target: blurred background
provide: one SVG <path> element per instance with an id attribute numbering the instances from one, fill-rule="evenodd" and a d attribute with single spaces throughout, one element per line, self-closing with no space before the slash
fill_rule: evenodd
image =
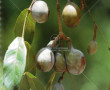
<path id="1" fill-rule="evenodd" d="M 110 90 L 109 88 L 110 80 L 110 52 L 108 49 L 108 47 L 103 39 L 101 34 L 97 31 L 97 38 L 98 46 L 98 50 L 95 54 L 91 56 L 87 54 L 87 49 L 88 43 L 92 40 L 94 31 L 94 26 L 92 21 L 88 13 L 86 7 L 83 12 L 82 10 L 82 17 L 80 25 L 75 28 L 70 29 L 64 25 L 63 21 L 62 20 L 63 29 L 64 33 L 72 39 L 72 44 L 73 42 L 74 47 L 80 50 L 85 54 L 86 60 L 86 68 L 83 74 L 77 76 L 73 75 L 72 76 L 74 80 L 74 84 L 73 86 L 73 84 L 68 74 L 67 73 L 64 77 L 64 79 L 62 82 L 65 88 L 65 90 L 75 90 L 74 86 L 76 86 L 78 89 L 79 90 Z M 14 33 L 14 27 L 18 16 L 23 9 L 28 8 L 31 2 L 31 0 L 2 0 L 2 15 L 2 27 L 1 26 L 2 30 L 2 38 L 0 38 L 2 40 L 2 44 L 1 57 L 2 57 L 1 61 L 3 61 L 3 58 L 6 51 L 9 45 L 13 40 L 15 38 Z M 55 34 L 58 34 L 58 24 L 56 6 L 56 0 L 45 0 L 47 3 L 50 9 L 50 15 L 49 19 L 46 23 L 42 24 L 40 24 L 36 23 L 36 28 L 35 33 L 34 40 L 32 44 L 34 51 L 34 53 L 38 53 L 36 52 L 43 47 L 45 47 L 50 40 L 50 37 Z M 110 42 L 110 0 L 86 0 L 88 7 L 90 8 L 93 15 L 97 24 L 101 31 L 104 35 L 106 39 Z M 51 75 L 51 74 L 54 70 L 48 73 L 44 73 L 37 70 L 36 77 L 37 75 L 41 81 L 46 85 Z M 67 2 L 67 0 L 60 0 L 61 8 L 61 13 L 63 9 Z M 80 6 L 80 0 L 74 0 L 75 3 Z M 56 74 L 58 75 L 55 78 L 54 83 L 56 83 L 60 74 Z"/>

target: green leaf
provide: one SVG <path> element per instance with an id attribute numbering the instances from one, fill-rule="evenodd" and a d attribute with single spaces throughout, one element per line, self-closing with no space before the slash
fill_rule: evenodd
<path id="1" fill-rule="evenodd" d="M 7 50 L 4 58 L 4 62 L 3 66 L 4 70 L 4 85 L 6 86 L 7 90 L 9 90 L 14 86 L 18 85 L 19 84 L 22 77 L 22 75 L 25 69 L 26 63 L 26 59 L 27 51 L 25 46 L 24 39 L 22 37 L 18 37 L 16 38 L 15 38 L 13 42 L 12 42 L 8 48 L 8 50 Z"/>
<path id="2" fill-rule="evenodd" d="M 36 60 L 35 62 L 33 51 L 31 45 L 27 42 L 25 42 L 25 43 L 27 50 L 26 64 L 25 72 L 29 72 L 33 74 L 34 76 L 36 73 Z"/>
<path id="3" fill-rule="evenodd" d="M 0 90 L 6 90 L 6 88 L 7 87 L 4 86 L 0 87 Z"/>
<path id="4" fill-rule="evenodd" d="M 0 90 L 1 90 L 1 88 L 3 85 L 3 65 L 1 61 L 0 62 Z"/>
<path id="5" fill-rule="evenodd" d="M 56 72 L 53 72 L 51 76 L 49 81 L 48 82 L 46 89 L 47 90 L 52 90 L 52 87 L 53 81 L 56 75 Z"/>
<path id="6" fill-rule="evenodd" d="M 25 72 L 22 77 L 22 79 L 20 85 L 19 90 L 31 90 L 29 89 L 34 90 L 45 90 L 45 88 L 41 81 L 36 77 L 31 74 L 32 73 L 26 72 Z"/>
<path id="7" fill-rule="evenodd" d="M 0 61 L 0 90 L 6 90 L 5 86 L 3 84 L 3 63 L 4 62 Z"/>
<path id="8" fill-rule="evenodd" d="M 32 42 L 35 30 L 35 22 L 32 17 L 31 14 L 32 13 L 30 13 L 27 19 L 26 25 L 25 29 L 24 40 L 30 43 L 31 45 Z M 27 9 L 24 9 L 20 14 L 17 19 L 15 26 L 15 35 L 16 37 L 19 36 L 21 37 L 22 35 L 23 27 L 25 18 L 27 13 Z"/>

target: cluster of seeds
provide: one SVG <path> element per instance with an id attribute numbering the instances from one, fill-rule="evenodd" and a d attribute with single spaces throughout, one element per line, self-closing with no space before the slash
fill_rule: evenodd
<path id="1" fill-rule="evenodd" d="M 72 45 L 71 44 L 69 48 L 68 49 L 70 50 L 66 51 L 62 51 L 66 53 L 65 56 L 61 52 L 57 50 L 56 51 L 54 50 L 53 52 L 53 48 L 55 40 L 51 40 L 53 41 L 50 41 L 48 45 L 44 48 L 38 51 L 38 52 L 36 56 L 36 60 L 38 69 L 44 72 L 49 72 L 53 67 L 55 71 L 58 72 L 62 73 L 65 72 L 69 72 L 74 75 L 78 75 L 82 73 L 84 71 L 86 64 L 85 58 L 83 53 L 80 50 L 74 49 Z M 54 88 L 63 88 L 63 87 L 61 83 L 56 83 L 53 89 L 54 90 L 58 90 L 56 89 Z M 65 90 L 63 89 L 57 89 L 60 90 Z"/>
<path id="2" fill-rule="evenodd" d="M 81 12 L 79 7 L 74 3 L 69 1 L 65 7 L 64 8 L 62 14 L 63 20 L 66 26 L 70 27 L 74 27 L 78 25 L 80 22 L 81 16 Z M 43 23 L 47 21 L 50 13 L 48 6 L 46 3 L 46 2 L 39 0 L 37 1 L 35 1 L 34 4 L 33 4 L 31 9 L 32 15 L 34 19 L 37 23 Z"/>
<path id="3" fill-rule="evenodd" d="M 84 54 L 79 50 L 74 48 L 72 45 L 70 38 L 65 36 L 62 30 L 58 30 L 60 31 L 58 36 L 55 39 L 55 40 L 50 41 L 48 45 L 40 50 L 38 52 L 36 55 L 35 59 L 36 59 L 38 69 L 44 72 L 49 72 L 53 67 L 56 72 L 65 73 L 63 72 L 68 72 L 74 75 L 78 75 L 82 73 L 84 71 L 86 64 L 86 62 Z M 74 3 L 69 0 L 68 1 L 65 7 L 64 8 L 62 13 L 63 21 L 66 26 L 70 28 L 77 27 L 75 26 L 79 25 L 81 18 L 81 11 L 77 4 Z M 48 6 L 45 1 L 38 0 L 34 2 L 31 8 L 31 11 L 33 19 L 38 23 L 43 23 L 47 21 L 50 13 Z M 97 49 L 96 36 L 96 23 L 95 26 L 94 32 L 94 36 L 93 40 L 88 44 L 88 54 L 93 54 L 95 53 Z M 68 47 L 68 51 L 59 50 L 55 50 L 55 48 L 59 48 L 57 46 L 57 41 L 61 41 L 59 40 L 63 40 L 67 41 Z M 62 84 L 61 85 L 61 80 L 59 79 L 58 83 L 53 86 L 53 90 L 64 90 L 64 88 Z M 58 8 L 57 6 L 58 14 L 58 19 L 61 19 L 59 14 L 60 14 L 59 6 Z M 60 24 L 61 26 L 61 20 L 59 20 L 60 25 L 59 26 L 60 28 L 58 29 L 62 29 L 61 28 Z M 58 5 L 59 5 L 58 1 L 57 4 Z M 84 9 L 84 6 L 83 7 Z"/>
<path id="4" fill-rule="evenodd" d="M 84 71 L 86 63 L 85 62 L 85 58 L 83 53 L 79 50 L 73 48 L 73 47 L 72 45 L 69 49 L 69 51 L 65 51 L 66 54 L 64 58 L 64 55 L 62 53 L 55 51 L 52 50 L 53 47 L 51 45 L 53 45 L 54 42 L 54 40 L 52 44 L 44 48 L 40 50 L 39 51 L 36 56 L 37 65 L 40 70 L 45 72 L 49 72 L 52 68 L 54 68 L 56 72 L 62 72 L 60 73 L 67 71 L 68 71 L 73 74 L 75 75 L 79 75 L 80 74 Z"/>

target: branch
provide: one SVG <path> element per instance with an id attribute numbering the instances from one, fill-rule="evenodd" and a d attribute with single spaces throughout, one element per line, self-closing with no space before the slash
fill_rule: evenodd
<path id="1" fill-rule="evenodd" d="M 30 12 L 31 12 L 31 8 L 35 0 L 33 0 L 31 4 L 28 9 L 27 13 L 25 17 L 23 28 L 22 36 L 24 39 L 25 28 L 27 20 L 28 17 Z"/>
<path id="2" fill-rule="evenodd" d="M 62 28 L 61 20 L 60 11 L 60 5 L 59 0 L 57 0 L 57 9 L 58 19 L 59 29 L 59 33 L 63 33 Z"/>

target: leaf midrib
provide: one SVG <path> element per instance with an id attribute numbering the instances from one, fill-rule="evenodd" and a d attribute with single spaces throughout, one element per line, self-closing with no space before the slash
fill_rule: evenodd
<path id="1" fill-rule="evenodd" d="M 14 72 L 15 74 L 14 74 L 14 83 L 16 84 L 16 82 L 15 79 L 17 79 L 15 78 L 16 77 L 15 68 L 16 68 L 16 64 L 14 64 L 14 67 L 15 67 L 14 69 Z M 16 53 L 16 61 L 17 61 L 17 57 L 18 57 L 18 50 L 19 50 L 20 41 L 18 47 L 16 51 L 17 53 Z M 23 41 L 21 40 L 21 41 Z M 22 38 L 21 38 L 22 39 Z"/>

